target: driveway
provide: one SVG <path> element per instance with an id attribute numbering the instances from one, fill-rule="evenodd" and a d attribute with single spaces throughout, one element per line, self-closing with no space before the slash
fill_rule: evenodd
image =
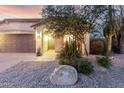
<path id="1" fill-rule="evenodd" d="M 0 53 L 0 73 L 5 70 L 21 62 L 25 60 L 29 60 L 35 57 L 35 53 Z"/>

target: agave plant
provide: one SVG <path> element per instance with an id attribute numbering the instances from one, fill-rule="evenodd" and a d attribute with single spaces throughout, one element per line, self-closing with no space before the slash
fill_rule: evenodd
<path id="1" fill-rule="evenodd" d="M 66 42 L 65 47 L 61 50 L 59 55 L 59 59 L 69 59 L 70 60 L 74 58 L 78 58 L 82 56 L 81 55 L 75 41 L 71 41 L 70 43 Z"/>

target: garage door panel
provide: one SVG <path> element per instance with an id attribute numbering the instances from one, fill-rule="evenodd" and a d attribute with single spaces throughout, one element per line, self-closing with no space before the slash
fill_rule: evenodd
<path id="1" fill-rule="evenodd" d="M 32 34 L 4 34 L 0 35 L 0 52 L 35 52 L 35 36 Z"/>

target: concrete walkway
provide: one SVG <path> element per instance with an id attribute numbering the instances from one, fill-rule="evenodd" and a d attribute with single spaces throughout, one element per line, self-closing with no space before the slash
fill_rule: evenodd
<path id="1" fill-rule="evenodd" d="M 43 56 L 35 57 L 29 61 L 55 61 L 56 59 L 56 57 L 57 53 L 53 50 L 49 50 L 42 55 Z"/>

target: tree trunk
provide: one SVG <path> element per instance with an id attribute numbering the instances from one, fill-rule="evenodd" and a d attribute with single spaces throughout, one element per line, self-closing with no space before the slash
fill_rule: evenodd
<path id="1" fill-rule="evenodd" d="M 110 55 L 112 48 L 112 35 L 109 35 L 107 39 L 107 48 L 106 55 Z"/>
<path id="2" fill-rule="evenodd" d="M 84 49 L 87 56 L 89 55 L 87 50 L 85 41 L 83 39 Z"/>

